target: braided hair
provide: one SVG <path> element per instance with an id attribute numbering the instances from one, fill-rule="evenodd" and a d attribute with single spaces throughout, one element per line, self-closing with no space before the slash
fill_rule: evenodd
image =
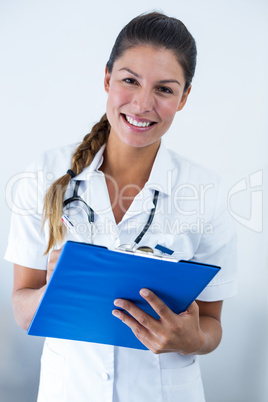
<path id="1" fill-rule="evenodd" d="M 43 214 L 43 224 L 47 219 L 49 223 L 49 238 L 46 253 L 56 244 L 62 242 L 66 231 L 65 227 L 62 223 L 61 219 L 63 207 L 64 196 L 69 183 L 71 179 L 71 175 L 67 173 L 55 181 L 49 188 L 46 194 L 45 198 Z M 90 133 L 85 136 L 81 144 L 76 149 L 72 157 L 71 166 L 71 170 L 75 176 L 81 173 L 85 167 L 89 166 L 101 146 L 107 142 L 108 134 L 109 136 L 110 126 L 106 114 L 104 114 L 99 122 L 94 125 Z"/>

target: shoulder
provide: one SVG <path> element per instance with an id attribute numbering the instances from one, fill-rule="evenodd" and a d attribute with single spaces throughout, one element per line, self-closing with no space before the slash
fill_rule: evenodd
<path id="1" fill-rule="evenodd" d="M 222 205 L 225 201 L 224 184 L 220 176 L 210 168 L 205 167 L 194 161 L 171 150 L 167 149 L 168 163 L 168 186 L 170 195 L 175 205 L 179 205 L 179 211 L 188 211 L 189 216 L 195 212 L 197 212 L 207 219 L 210 220 L 218 210 L 222 210 Z"/>
<path id="2" fill-rule="evenodd" d="M 72 156 L 78 144 L 76 143 L 74 144 L 69 144 L 64 146 L 51 149 L 47 150 L 39 155 L 38 157 L 33 160 L 31 164 L 27 167 L 26 171 L 37 172 L 42 172 L 46 174 L 54 177 L 54 180 L 66 173 L 66 171 L 70 168 Z"/>
<path id="3" fill-rule="evenodd" d="M 181 184 L 183 181 L 184 183 L 201 184 L 210 183 L 219 184 L 221 181 L 221 177 L 212 169 L 204 166 L 170 149 L 165 149 L 168 153 L 173 168 L 177 173 L 177 178 Z"/>
<path id="4" fill-rule="evenodd" d="M 48 150 L 44 152 L 37 157 L 24 169 L 15 175 L 9 182 L 6 190 L 7 194 L 13 194 L 13 190 L 15 192 L 17 201 L 18 203 L 37 202 L 36 198 L 40 197 L 41 201 L 44 194 L 52 183 L 57 179 L 66 173 L 66 172 L 70 167 L 72 156 L 77 144 L 72 144 L 61 147 Z"/>

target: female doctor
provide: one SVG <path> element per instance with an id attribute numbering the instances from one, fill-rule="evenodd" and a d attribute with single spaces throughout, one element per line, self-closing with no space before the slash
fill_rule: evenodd
<path id="1" fill-rule="evenodd" d="M 197 355 L 211 353 L 219 344 L 222 336 L 221 319 L 222 300 L 235 294 L 235 235 L 224 205 L 222 188 L 218 176 L 165 148 L 161 139 L 170 127 L 177 112 L 183 109 L 189 96 L 196 63 L 196 42 L 181 21 L 158 13 L 149 13 L 136 18 L 123 28 L 116 41 L 105 69 L 104 87 L 108 96 L 106 113 L 78 147 L 67 146 L 44 153 L 28 170 L 35 175 L 22 181 L 17 191 L 15 204 L 29 214 L 13 214 L 6 258 L 14 263 L 14 287 L 12 297 L 14 313 L 18 325 L 27 329 L 45 290 L 59 255 L 61 247 L 67 239 L 79 239 L 112 248 L 132 244 L 142 230 L 151 212 L 155 215 L 150 227 L 136 247 L 150 247 L 156 254 L 155 246 L 159 244 L 172 250 L 176 259 L 190 259 L 222 266 L 221 271 L 184 313 L 176 315 L 149 289 L 141 289 L 141 295 L 161 317 L 157 321 L 128 300 L 114 300 L 115 307 L 111 314 L 128 325 L 137 338 L 147 347 L 148 351 L 58 339 L 46 339 L 41 360 L 41 371 L 38 402 L 163 402 L 205 402 Z M 68 212 L 74 226 L 74 233 L 67 233 L 61 219 L 64 212 L 63 202 L 76 194 L 84 200 L 69 206 Z M 94 216 L 94 227 L 88 224 L 84 203 L 89 205 Z M 43 204 L 43 215 L 37 206 Z M 56 180 L 51 184 L 52 173 Z"/>

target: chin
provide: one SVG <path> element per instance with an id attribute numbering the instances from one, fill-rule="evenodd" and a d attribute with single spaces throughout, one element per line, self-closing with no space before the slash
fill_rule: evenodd
<path id="1" fill-rule="evenodd" d="M 129 140 L 130 139 L 125 139 L 121 142 L 124 142 L 124 144 L 130 147 L 137 148 L 142 148 L 147 147 L 156 143 L 159 143 L 160 141 L 160 139 L 148 141 L 145 141 L 141 139 Z"/>

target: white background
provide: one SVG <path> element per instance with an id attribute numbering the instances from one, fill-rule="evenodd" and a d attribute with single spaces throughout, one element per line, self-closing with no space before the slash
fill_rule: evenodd
<path id="1" fill-rule="evenodd" d="M 239 242 L 239 296 L 224 302 L 223 320 L 224 336 L 220 347 L 213 353 L 201 359 L 207 402 L 263 402 L 268 400 L 267 379 L 267 227 L 264 222 L 268 217 L 263 215 L 259 195 L 263 196 L 263 203 L 268 204 L 263 184 L 250 190 L 249 176 L 255 172 L 267 182 L 267 127 L 267 82 L 268 60 L 267 48 L 268 26 L 268 2 L 263 0 L 227 0 L 223 1 L 197 0 L 149 0 L 93 2 L 86 0 L 64 1 L 0 0 L 0 68 L 1 196 L 1 257 L 3 257 L 7 242 L 10 214 L 10 209 L 5 200 L 5 188 L 12 176 L 25 168 L 32 159 L 46 149 L 80 140 L 105 111 L 106 95 L 103 89 L 104 68 L 114 41 L 120 29 L 133 17 L 143 12 L 156 9 L 182 20 L 196 39 L 198 48 L 198 63 L 192 91 L 185 109 L 178 114 L 165 140 L 168 146 L 223 175 L 228 190 L 243 179 L 248 188 L 232 196 L 230 212 L 248 220 L 243 224 L 236 222 Z M 38 386 L 39 360 L 42 341 L 37 338 L 29 337 L 14 324 L 10 301 L 12 285 L 12 265 L 2 259 L 0 274 L 0 402 L 34 402 Z M 260 228 L 260 216 L 263 222 L 263 229 Z"/>

